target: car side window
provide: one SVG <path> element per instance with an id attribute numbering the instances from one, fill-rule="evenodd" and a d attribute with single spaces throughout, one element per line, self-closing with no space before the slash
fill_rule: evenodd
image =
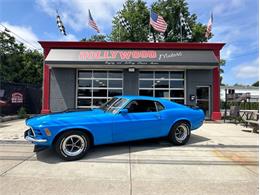
<path id="1" fill-rule="evenodd" d="M 154 102 L 149 100 L 134 100 L 130 102 L 125 108 L 127 108 L 129 113 L 133 113 L 146 112 L 157 112 L 156 107 Z"/>
<path id="2" fill-rule="evenodd" d="M 155 102 L 157 109 L 158 112 L 162 110 L 164 110 L 164 106 L 159 102 Z"/>

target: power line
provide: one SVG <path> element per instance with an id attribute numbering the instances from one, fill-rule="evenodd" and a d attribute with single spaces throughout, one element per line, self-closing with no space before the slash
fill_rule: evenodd
<path id="1" fill-rule="evenodd" d="M 33 45 L 28 41 L 23 38 L 9 29 L 7 27 L 0 23 L 0 25 L 4 27 L 6 29 L 4 30 L 8 32 L 6 33 L 10 32 L 16 36 L 17 37 L 24 41 L 23 44 L 25 43 L 24 42 L 26 43 L 34 48 L 34 49 L 42 51 L 42 50 L 38 48 Z M 34 42 L 38 44 L 37 42 L 33 41 Z"/>

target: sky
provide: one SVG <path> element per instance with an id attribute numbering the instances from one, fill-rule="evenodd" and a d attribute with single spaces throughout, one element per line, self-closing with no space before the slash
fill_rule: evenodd
<path id="1" fill-rule="evenodd" d="M 93 17 L 101 31 L 101 34 L 110 34 L 112 26 L 112 19 L 116 12 L 121 9 L 125 0 L 32 0 L 0 0 L 0 31 L 3 31 L 4 26 L 16 34 L 17 40 L 24 43 L 29 48 L 42 50 L 37 41 L 42 40 L 69 41 L 77 41 L 91 36 L 96 34 L 95 30 L 88 26 L 88 9 L 90 9 Z M 197 15 L 197 21 L 207 25 L 211 11 L 214 17 L 212 30 L 214 37 L 208 42 L 220 42 L 226 44 L 221 52 L 221 58 L 226 60 L 226 64 L 224 68 L 224 83 L 230 85 L 237 83 L 241 84 L 250 85 L 259 79 L 259 45 L 259 11 L 258 0 L 187 0 L 189 7 L 189 11 Z M 56 8 L 58 10 L 67 32 L 67 36 L 63 36 L 59 31 L 56 24 Z M 146 0 L 148 7 L 156 0 Z"/>

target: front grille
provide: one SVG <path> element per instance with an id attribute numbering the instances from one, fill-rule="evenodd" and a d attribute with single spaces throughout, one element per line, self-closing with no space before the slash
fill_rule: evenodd
<path id="1" fill-rule="evenodd" d="M 36 135 L 42 135 L 41 131 L 37 129 L 34 129 L 35 136 Z"/>

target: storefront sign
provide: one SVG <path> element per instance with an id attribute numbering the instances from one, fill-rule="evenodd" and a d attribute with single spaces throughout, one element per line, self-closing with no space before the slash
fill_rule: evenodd
<path id="1" fill-rule="evenodd" d="M 153 50 L 138 50 L 128 51 L 110 50 L 101 50 L 97 51 L 81 51 L 79 54 L 79 60 L 87 60 L 85 61 L 92 60 L 122 60 L 120 61 L 129 60 L 143 60 L 152 59 L 156 60 L 163 61 L 167 59 L 171 59 L 184 56 L 182 55 L 184 54 L 180 51 L 174 52 L 161 52 Z"/>
<path id="2" fill-rule="evenodd" d="M 11 99 L 11 103 L 23 103 L 23 94 L 22 94 L 18 92 L 14 92 L 13 94 L 12 92 Z"/>
<path id="3" fill-rule="evenodd" d="M 73 63 L 80 64 L 92 64 L 123 65 L 156 65 L 160 64 L 165 65 L 172 65 L 176 64 L 181 65 L 218 65 L 218 61 L 216 57 L 212 51 L 206 50 L 195 50 L 197 51 L 189 50 L 132 50 L 125 50 L 123 49 L 119 50 L 113 49 L 109 50 L 85 49 L 52 49 L 45 60 L 46 64 L 69 64 Z"/>

